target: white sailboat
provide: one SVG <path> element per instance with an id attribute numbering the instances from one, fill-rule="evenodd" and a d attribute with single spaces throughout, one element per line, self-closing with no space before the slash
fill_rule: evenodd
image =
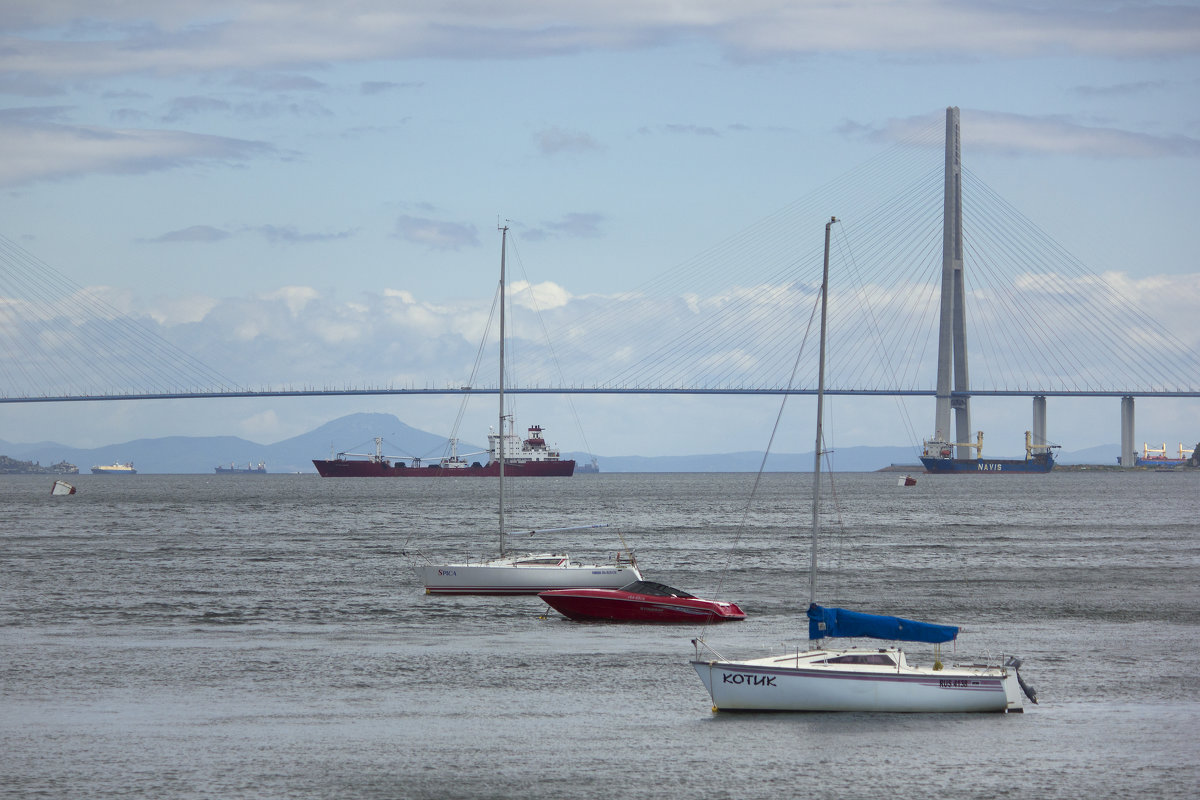
<path id="1" fill-rule="evenodd" d="M 618 588 L 643 578 L 631 552 L 623 562 L 619 553 L 615 564 L 606 565 L 586 564 L 573 560 L 566 553 L 530 553 L 514 556 L 507 553 L 506 540 L 509 535 L 525 535 L 582 528 L 607 527 L 603 525 L 590 525 L 509 533 L 505 531 L 504 508 L 505 465 L 504 436 L 498 436 L 499 481 L 499 558 L 480 562 L 420 565 L 415 568 L 427 594 L 487 594 L 506 595 L 531 594 L 558 589 L 589 588 Z M 504 383 L 505 379 L 504 351 L 505 333 L 505 254 L 508 227 L 504 226 L 502 230 L 502 243 L 500 264 L 499 369 L 499 431 L 505 431 Z"/>
<path id="2" fill-rule="evenodd" d="M 939 644 L 956 639 L 958 628 L 816 605 L 816 555 L 824 384 L 830 229 L 836 218 L 826 224 L 822 290 L 816 438 L 812 508 L 812 550 L 809 580 L 809 649 L 747 660 L 731 660 L 720 657 L 702 640 L 693 640 L 698 654 L 691 662 L 710 695 L 714 710 L 783 711 L 936 712 L 1023 712 L 1021 692 L 1036 703 L 1036 694 L 1019 678 L 1017 658 L 1000 665 L 942 665 L 938 659 L 930 666 L 910 665 L 900 647 L 820 647 L 826 637 L 858 637 Z M 701 658 L 701 647 L 713 657 Z"/>

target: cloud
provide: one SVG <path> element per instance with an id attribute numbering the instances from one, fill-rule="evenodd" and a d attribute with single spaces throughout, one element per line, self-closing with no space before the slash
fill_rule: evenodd
<path id="1" fill-rule="evenodd" d="M 394 4 L 377 0 L 316 4 L 302 0 L 181 0 L 168 3 L 96 3 L 91 0 L 57 0 L 51 3 L 26 3 L 6 10 L 0 72 L 32 87 L 41 81 L 123 74 L 171 74 L 180 72 L 282 70 L 338 63 L 420 58 L 512 58 L 649 48 L 701 39 L 716 43 L 736 59 L 758 59 L 818 53 L 859 52 L 1019 57 L 1066 54 L 1160 57 L 1200 52 L 1200 9 L 1184 4 L 1150 3 L 1105 4 L 1078 2 L 1048 4 L 1006 4 L 973 0 L 850 0 L 840 3 L 797 3 L 792 0 L 712 0 L 703 4 L 637 0 L 582 0 L 564 5 L 519 0 L 490 15 L 480 15 L 476 4 L 463 2 Z"/>
<path id="2" fill-rule="evenodd" d="M 1156 81 L 1143 81 L 1101 86 L 1082 85 L 1074 87 L 1073 92 L 1084 97 L 1106 99 L 1120 97 L 1143 97 L 1148 93 L 1161 91 L 1170 85 L 1167 81 L 1160 80 Z"/>
<path id="3" fill-rule="evenodd" d="M 174 123 L 198 114 L 228 113 L 232 106 L 229 102 L 211 97 L 191 96 L 176 98 L 170 102 L 168 113 L 163 117 L 164 122 Z"/>
<path id="4" fill-rule="evenodd" d="M 326 89 L 327 85 L 313 78 L 303 75 L 262 72 L 241 72 L 231 80 L 233 85 L 271 92 L 320 91 Z"/>
<path id="5" fill-rule="evenodd" d="M 513 329 L 521 337 L 519 375 L 526 384 L 556 385 L 561 381 L 584 386 L 627 374 L 634 383 L 681 381 L 694 386 L 698 376 L 728 384 L 758 385 L 766 374 L 783 383 L 796 354 L 793 347 L 779 348 L 779 319 L 794 318 L 798 303 L 807 314 L 812 293 L 788 287 L 749 287 L 710 296 L 668 298 L 576 296 L 558 282 L 512 282 Z M 432 385 L 454 384 L 467 378 L 486 326 L 490 297 L 444 305 L 421 301 L 408 292 L 366 293 L 350 301 L 324 297 L 310 287 L 292 286 L 248 300 L 222 300 L 205 316 L 202 326 L 209 344 L 254 344 L 239 359 L 237 373 L 224 364 L 207 362 L 224 374 L 245 375 L 261 371 L 276 382 L 357 380 L 379 384 L 388 376 L 402 375 Z M 1185 336 L 1182 346 L 1200 350 L 1200 334 L 1190 322 L 1200 297 L 1200 275 L 1164 275 L 1141 279 L 1110 272 L 1102 280 L 1136 306 L 1154 309 L 1157 322 Z M 899 303 L 920 303 L 924 300 L 897 291 L 876 299 L 876 310 Z M 1172 385 L 1196 380 L 1194 375 L 1171 375 Z M 1180 352 L 1163 350 L 1164 363 L 1174 363 Z M 842 333 L 840 348 L 850 353 L 850 333 Z M 1079 288 L 1084 293 L 1101 290 L 1088 285 Z M 977 348 L 977 360 L 988 355 Z M 1153 346 L 1173 347 L 1168 341 Z"/>
<path id="6" fill-rule="evenodd" d="M 117 108 L 110 112 L 110 117 L 114 122 L 127 125 L 144 123 L 150 117 L 147 113 L 138 109 L 128 108 Z"/>
<path id="7" fill-rule="evenodd" d="M 277 154 L 275 149 L 267 143 L 177 131 L 106 128 L 65 124 L 51 120 L 61 115 L 61 109 L 0 109 L 0 141 L 4 141 L 5 158 L 0 161 L 0 185 L 20 185 L 42 180 L 62 179 L 90 173 L 141 174 L 163 171 L 203 162 L 222 164 L 233 164 Z"/>
<path id="8" fill-rule="evenodd" d="M 533 241 L 538 241 L 550 238 L 597 238 L 601 236 L 600 224 L 605 220 L 605 216 L 598 213 L 573 212 L 565 215 L 558 221 L 544 221 L 540 225 L 530 227 L 522 232 L 523 238 Z"/>
<path id="9" fill-rule="evenodd" d="M 275 410 L 268 409 L 261 412 L 255 413 L 236 422 L 239 434 L 254 441 L 269 441 L 278 436 L 283 427 L 281 422 Z"/>
<path id="10" fill-rule="evenodd" d="M 420 386 L 447 381 L 460 382 L 469 375 L 490 308 L 490 298 L 452 307 L 416 301 L 408 292 L 367 293 L 351 300 L 335 300 L 305 286 L 289 286 L 253 297 L 221 299 L 199 323 L 162 328 L 161 333 L 175 341 L 188 341 L 197 357 L 209 364 L 219 363 L 231 374 L 254 376 L 253 383 L 340 388 L 350 385 L 380 386 L 395 382 L 411 382 Z"/>
<path id="11" fill-rule="evenodd" d="M 710 137 L 719 137 L 720 133 L 715 128 L 708 126 L 701 126 L 690 124 L 668 124 L 663 127 L 666 132 L 674 134 L 683 134 Z"/>
<path id="12" fill-rule="evenodd" d="M 401 82 L 379 81 L 365 81 L 360 84 L 360 93 L 367 96 L 371 96 L 388 93 L 404 89 L 419 88 L 425 85 L 421 82 Z"/>
<path id="13" fill-rule="evenodd" d="M 43 78 L 35 75 L 16 75 L 0 73 L 0 95 L 10 95 L 34 98 L 42 98 L 60 96 L 67 94 L 65 86 L 60 82 Z"/>
<path id="14" fill-rule="evenodd" d="M 1064 119 L 1045 117 L 1028 117 L 1009 113 L 971 111 L 969 115 L 970 124 L 964 136 L 964 145 L 975 149 L 1014 154 L 1029 153 L 1107 157 L 1159 157 L 1170 156 L 1193 157 L 1200 156 L 1200 140 L 1182 136 L 1163 137 L 1137 132 L 1081 125 Z"/>
<path id="15" fill-rule="evenodd" d="M 145 241 L 152 243 L 196 242 L 207 243 L 222 241 L 229 238 L 231 234 L 227 231 L 207 225 L 194 225 L 186 228 L 168 232 Z"/>
<path id="16" fill-rule="evenodd" d="M 238 234 L 256 234 L 274 243 L 297 244 L 343 240 L 351 237 L 354 232 L 349 230 L 331 233 L 304 233 L 291 226 L 268 225 L 244 226 L 237 229 Z M 195 225 L 169 232 L 143 241 L 150 243 L 209 243 L 223 241 L 232 237 L 235 233 L 224 229 L 206 225 Z"/>
<path id="17" fill-rule="evenodd" d="M 261 225 L 245 229 L 260 234 L 269 241 L 276 243 L 294 244 L 343 240 L 349 238 L 353 235 L 353 231 L 343 231 L 332 233 L 303 233 L 290 226 Z"/>
<path id="18" fill-rule="evenodd" d="M 262 295 L 263 299 L 270 301 L 279 301 L 284 303 L 292 315 L 296 316 L 312 302 L 320 298 L 320 294 L 314 288 L 302 286 L 287 286 Z"/>
<path id="19" fill-rule="evenodd" d="M 397 219 L 395 226 L 395 236 L 411 242 L 424 245 L 435 250 L 458 250 L 464 247 L 474 247 L 480 244 L 476 227 L 470 224 L 448 222 L 401 214 Z"/>
<path id="20" fill-rule="evenodd" d="M 527 281 L 522 280 L 512 282 L 509 287 L 511 302 L 536 311 L 548 310 L 565 306 L 570 303 L 573 298 L 570 292 L 560 285 L 553 282 L 547 281 L 537 284 L 531 284 Z"/>
<path id="21" fill-rule="evenodd" d="M 576 153 L 601 150 L 601 146 L 588 134 L 576 131 L 571 131 L 556 127 L 550 127 L 535 133 L 535 144 L 540 153 L 547 155 L 556 155 L 560 153 Z"/>
<path id="22" fill-rule="evenodd" d="M 159 298 L 155 300 L 145 313 L 157 323 L 164 326 L 174 326 L 202 321 L 219 303 L 215 298 L 200 295 L 192 295 L 176 298 Z"/>
<path id="23" fill-rule="evenodd" d="M 203 364 L 211 374 L 227 375 L 246 388 L 389 386 L 437 387 L 475 381 L 471 374 L 492 306 L 490 296 L 448 304 L 429 303 L 401 290 L 364 293 L 347 301 L 324 295 L 311 287 L 295 285 L 248 297 L 212 298 L 192 295 L 143 301 L 129 291 L 95 286 L 86 290 L 88 307 L 108 309 L 102 316 L 37 316 L 41 308 L 12 299 L 4 300 L 5 318 L 43 333 L 10 348 L 10 394 L 108 393 L 136 386 L 152 391 L 170 381 L 172 366 L 149 360 L 145 335 L 130 339 L 128 315 Z M 514 364 L 520 386 L 760 386 L 785 384 L 803 332 L 794 322 L 812 309 L 813 286 L 757 286 L 698 296 L 581 296 L 552 281 L 531 286 L 521 281 L 512 283 L 512 331 L 520 337 Z M 1078 293 L 1104 295 L 1111 286 L 1134 307 L 1152 309 L 1154 321 L 1184 336 L 1184 340 L 1147 337 L 1146 325 L 1104 326 L 1120 347 L 1148 358 L 1164 376 L 1166 389 L 1195 384 L 1197 371 L 1170 366 L 1195 362 L 1200 334 L 1192 319 L 1200 298 L 1200 275 L 1167 275 L 1139 278 L 1113 273 L 1081 282 Z M 856 386 L 876 384 L 852 362 L 861 357 L 870 369 L 878 369 L 879 350 L 854 344 L 873 336 L 861 317 L 840 315 L 836 303 L 832 345 L 841 355 L 830 379 L 835 382 L 857 375 Z M 921 308 L 933 285 L 909 295 L 900 287 L 881 291 L 871 305 L 887 319 L 898 304 Z M 44 385 L 44 375 L 21 367 L 33 341 L 46 344 L 42 362 L 58 364 L 63 387 Z M 934 366 L 930 350 L 920 359 L 922 366 L 898 384 L 907 388 L 931 385 Z M 997 355 L 973 337 L 975 385 L 987 386 L 987 361 Z M 1068 364 L 1090 347 L 1089 361 L 1104 355 L 1065 331 L 1055 345 L 1066 351 Z M 1059 298 L 1024 292 L 1036 309 L 1060 307 Z M 188 373 L 183 385 L 203 389 L 203 378 Z M 1105 381 L 1137 380 L 1113 368 Z M 1025 276 L 1036 291 L 1039 276 Z"/>
<path id="24" fill-rule="evenodd" d="M 1151 158 L 1200 156 L 1200 139 L 1183 136 L 1162 137 L 1140 132 L 1088 125 L 1053 116 L 1033 116 L 981 110 L 963 109 L 963 146 L 974 152 L 987 151 L 1015 155 L 1073 155 L 1097 157 Z M 854 122 L 845 122 L 838 129 L 842 134 L 888 143 L 909 139 L 928 129 L 934 117 L 942 118 L 943 112 L 893 120 L 881 127 L 874 127 Z M 936 147 L 942 147 L 940 132 Z"/>

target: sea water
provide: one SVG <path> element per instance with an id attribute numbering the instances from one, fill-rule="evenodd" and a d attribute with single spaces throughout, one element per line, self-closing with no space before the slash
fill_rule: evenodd
<path id="1" fill-rule="evenodd" d="M 50 496 L 50 477 L 4 477 L 0 485 L 0 796 L 62 798 L 771 798 L 803 796 L 1115 798 L 1194 797 L 1200 784 L 1200 678 L 1200 472 L 1061 472 L 1043 476 L 920 476 L 916 487 L 898 487 L 895 474 L 842 474 L 824 491 L 818 601 L 962 626 L 946 662 L 1016 654 L 1041 703 L 1010 715 L 717 714 L 688 661 L 697 636 L 728 657 L 751 657 L 805 646 L 811 477 L 769 473 L 749 503 L 754 476 L 742 474 L 605 474 L 508 482 L 507 515 L 512 529 L 610 523 L 608 528 L 561 531 L 512 542 L 520 550 L 564 550 L 581 559 L 612 559 L 625 541 L 648 578 L 742 605 L 748 621 L 707 628 L 569 622 L 536 598 L 426 597 L 410 568 L 419 561 L 491 556 L 498 548 L 495 482 L 485 480 L 322 479 L 315 476 L 77 476 L 75 496 Z M 933 654 L 915 645 L 909 660 L 927 664 Z"/>

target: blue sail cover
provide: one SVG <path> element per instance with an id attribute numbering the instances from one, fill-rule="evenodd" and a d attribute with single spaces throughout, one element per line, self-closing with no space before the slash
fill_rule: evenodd
<path id="1" fill-rule="evenodd" d="M 813 603 L 808 610 L 810 641 L 828 637 L 867 637 L 880 639 L 932 643 L 940 643 L 954 640 L 958 632 L 958 627 L 916 621 L 890 616 L 868 614 L 837 608 L 826 608 Z"/>

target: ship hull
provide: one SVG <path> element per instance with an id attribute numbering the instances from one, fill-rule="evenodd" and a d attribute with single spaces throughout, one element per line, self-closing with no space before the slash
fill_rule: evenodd
<path id="1" fill-rule="evenodd" d="M 920 460 L 928 473 L 937 474 L 957 474 L 978 473 L 982 474 L 1003 473 L 1046 473 L 1052 471 L 1054 464 L 1053 456 L 1047 455 L 1036 455 L 1028 459 L 991 459 L 987 458 L 971 459 L 957 459 L 922 456 Z"/>
<path id="2" fill-rule="evenodd" d="M 419 467 L 413 467 L 400 463 L 393 464 L 386 461 L 320 460 L 313 459 L 313 463 L 321 477 L 380 477 L 413 478 L 490 477 L 499 477 L 499 463 L 494 463 L 483 466 L 443 467 L 439 464 Z M 505 477 L 572 477 L 575 467 L 575 460 L 534 461 L 523 464 L 505 464 Z"/>
<path id="3" fill-rule="evenodd" d="M 906 668 L 866 666 L 843 668 L 821 662 L 840 651 L 821 652 L 740 662 L 691 660 L 712 699 L 713 710 L 770 711 L 834 711 L 878 713 L 1023 712 L 1016 671 L 1001 667 L 959 668 Z"/>
<path id="4" fill-rule="evenodd" d="M 253 469 L 235 468 L 215 467 L 215 474 L 222 475 L 264 475 L 268 473 L 265 469 Z"/>
<path id="5" fill-rule="evenodd" d="M 540 592 L 539 596 L 550 606 L 572 620 L 588 622 L 597 621 L 659 623 L 694 623 L 717 622 L 745 619 L 745 613 L 735 604 L 690 597 L 669 597 L 643 594 L 622 589 L 601 589 L 587 588 Z"/>

